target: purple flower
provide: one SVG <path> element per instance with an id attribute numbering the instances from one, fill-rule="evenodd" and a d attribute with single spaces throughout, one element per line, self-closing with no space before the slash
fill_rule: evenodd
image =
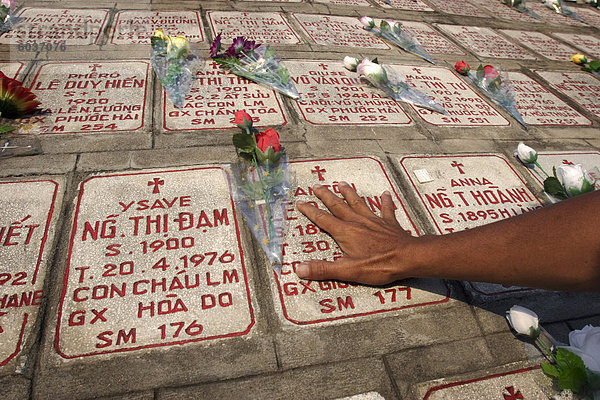
<path id="1" fill-rule="evenodd" d="M 221 49 L 221 33 L 219 33 L 215 38 L 211 44 L 210 49 L 210 54 L 213 59 Z"/>
<path id="2" fill-rule="evenodd" d="M 255 49 L 261 45 L 256 44 L 256 42 L 254 41 L 245 41 L 243 48 L 243 52 L 246 53 Z"/>

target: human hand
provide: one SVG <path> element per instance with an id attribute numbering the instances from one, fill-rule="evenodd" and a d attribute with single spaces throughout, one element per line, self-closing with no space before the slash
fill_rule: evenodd
<path id="1" fill-rule="evenodd" d="M 313 192 L 323 202 L 330 212 L 318 208 L 300 200 L 296 203 L 298 210 L 322 229 L 328 232 L 342 249 L 344 256 L 333 262 L 321 260 L 313 260 L 301 263 L 296 269 L 297 276 L 304 279 L 319 280 L 334 279 L 368 284 L 379 285 L 410 277 L 412 245 L 416 239 L 405 232 L 396 219 L 391 194 L 386 190 L 382 196 L 381 217 L 375 215 L 353 189 L 345 182 L 340 182 L 339 186 L 343 199 L 321 185 L 313 185 Z"/>

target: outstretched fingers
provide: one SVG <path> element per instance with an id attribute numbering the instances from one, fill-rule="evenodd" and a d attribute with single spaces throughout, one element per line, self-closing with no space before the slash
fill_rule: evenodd
<path id="1" fill-rule="evenodd" d="M 296 268 L 296 273 L 300 279 L 315 280 L 331 280 L 354 281 L 356 278 L 356 272 L 351 267 L 350 269 L 343 258 L 334 262 L 319 260 L 314 260 L 301 263 Z"/>
<path id="2" fill-rule="evenodd" d="M 382 202 L 381 215 L 384 220 L 389 223 L 395 225 L 400 226 L 399 222 L 397 221 L 395 213 L 393 200 L 390 192 L 386 190 L 382 195 Z"/>
<path id="3" fill-rule="evenodd" d="M 341 227 L 341 222 L 338 218 L 326 211 L 303 201 L 299 199 L 296 203 L 297 209 L 314 223 L 322 229 L 334 235 Z"/>

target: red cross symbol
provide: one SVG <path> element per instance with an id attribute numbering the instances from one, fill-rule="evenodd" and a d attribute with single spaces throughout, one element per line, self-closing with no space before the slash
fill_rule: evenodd
<path id="1" fill-rule="evenodd" d="M 148 186 L 154 186 L 153 193 L 153 194 L 157 194 L 160 193 L 159 189 L 159 185 L 164 185 L 164 180 L 163 180 L 159 178 L 154 178 L 153 180 L 148 182 Z"/>
<path id="2" fill-rule="evenodd" d="M 457 163 L 457 161 L 453 161 L 451 165 L 453 167 L 457 167 L 459 171 L 460 174 L 465 174 L 464 170 L 460 167 L 464 167 L 465 166 L 461 163 Z"/>
<path id="3" fill-rule="evenodd" d="M 96 69 L 102 67 L 102 65 L 98 64 L 94 64 L 88 67 L 92 68 L 92 72 L 96 72 Z"/>
<path id="4" fill-rule="evenodd" d="M 323 173 L 327 171 L 326 170 L 321 168 L 320 166 L 316 166 L 314 170 L 311 170 L 311 173 L 315 173 L 318 174 L 319 181 L 323 181 L 326 179 L 323 177 Z"/>
<path id="5" fill-rule="evenodd" d="M 328 68 L 328 66 L 326 64 L 322 63 L 317 65 L 321 67 L 325 70 L 329 69 Z"/>
<path id="6" fill-rule="evenodd" d="M 517 400 L 521 399 L 524 400 L 523 396 L 519 390 L 515 393 L 515 390 L 513 386 L 509 386 L 511 387 L 505 387 L 505 389 L 508 393 L 509 394 L 504 393 L 503 395 L 505 400 Z"/>
<path id="7" fill-rule="evenodd" d="M 563 162 L 562 163 L 565 165 L 574 165 L 573 163 L 565 159 L 561 161 Z"/>
<path id="8" fill-rule="evenodd" d="M 219 64 L 217 64 L 217 63 L 213 61 L 214 62 L 210 63 L 210 65 L 213 69 L 217 69 L 219 68 Z"/>

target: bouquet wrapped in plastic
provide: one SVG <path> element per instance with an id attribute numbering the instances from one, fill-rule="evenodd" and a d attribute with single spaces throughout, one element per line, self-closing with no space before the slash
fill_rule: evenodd
<path id="1" fill-rule="evenodd" d="M 513 87 L 505 73 L 490 65 L 480 65 L 475 73 L 472 72 L 469 65 L 462 61 L 455 64 L 456 71 L 465 76 L 482 90 L 485 95 L 496 104 L 506 109 L 523 127 L 528 128 L 517 108 Z"/>
<path id="2" fill-rule="evenodd" d="M 159 28 L 151 38 L 151 59 L 153 67 L 166 93 L 173 103 L 175 107 L 181 108 L 187 94 L 191 88 L 193 70 L 200 60 L 198 56 L 190 54 L 189 41 L 183 36 L 178 36 L 174 37 L 165 35 L 163 31 Z"/>
<path id="3" fill-rule="evenodd" d="M 15 5 L 14 0 L 0 0 L 0 34 L 6 33 L 11 30 L 13 26 L 16 22 L 16 19 L 13 14 L 15 9 Z"/>
<path id="4" fill-rule="evenodd" d="M 511 7 L 520 12 L 528 15 L 534 18 L 539 19 L 540 19 L 539 15 L 538 15 L 534 12 L 526 7 L 526 0 L 502 0 L 503 3 Z"/>
<path id="5" fill-rule="evenodd" d="M 233 135 L 233 143 L 237 150 L 240 157 L 237 163 L 231 166 L 231 178 L 230 183 L 235 202 L 255 237 L 263 249 L 275 272 L 279 275 L 282 267 L 282 248 L 286 225 L 285 211 L 290 201 L 290 179 L 285 149 L 280 145 L 278 133 L 270 127 L 263 132 L 260 132 L 252 126 L 252 117 L 244 111 L 236 111 L 235 116 L 235 122 L 243 131 Z"/>
<path id="6" fill-rule="evenodd" d="M 357 58 L 350 57 L 345 57 L 344 62 L 345 68 L 351 71 L 355 71 L 359 73 L 361 78 L 365 80 L 374 86 L 384 91 L 396 101 L 403 102 L 444 114 L 447 114 L 446 110 L 435 102 L 431 97 L 426 94 L 419 91 L 410 85 L 403 76 L 391 68 L 379 64 L 375 58 L 372 62 L 367 57 L 359 63 Z"/>
<path id="7" fill-rule="evenodd" d="M 222 53 L 221 34 L 219 33 L 215 38 L 210 47 L 210 54 L 213 60 L 232 73 L 252 81 L 266 85 L 283 94 L 295 100 L 299 100 L 300 96 L 292 80 L 287 69 L 276 52 L 267 45 L 258 44 L 254 41 L 247 40 L 243 37 L 237 37 L 229 47 Z"/>
<path id="8" fill-rule="evenodd" d="M 588 23 L 586 21 L 570 9 L 565 5 L 563 4 L 562 0 L 543 0 L 544 5 L 559 14 L 565 15 L 565 16 L 574 18 L 584 23 Z"/>
<path id="9" fill-rule="evenodd" d="M 364 27 L 364 29 L 376 35 L 393 43 L 405 51 L 415 55 L 433 64 L 436 64 L 423 46 L 422 46 L 414 35 L 407 31 L 402 29 L 402 25 L 400 21 L 386 20 L 381 20 L 379 29 L 376 27 L 373 19 L 367 16 L 363 16 L 360 20 Z"/>

